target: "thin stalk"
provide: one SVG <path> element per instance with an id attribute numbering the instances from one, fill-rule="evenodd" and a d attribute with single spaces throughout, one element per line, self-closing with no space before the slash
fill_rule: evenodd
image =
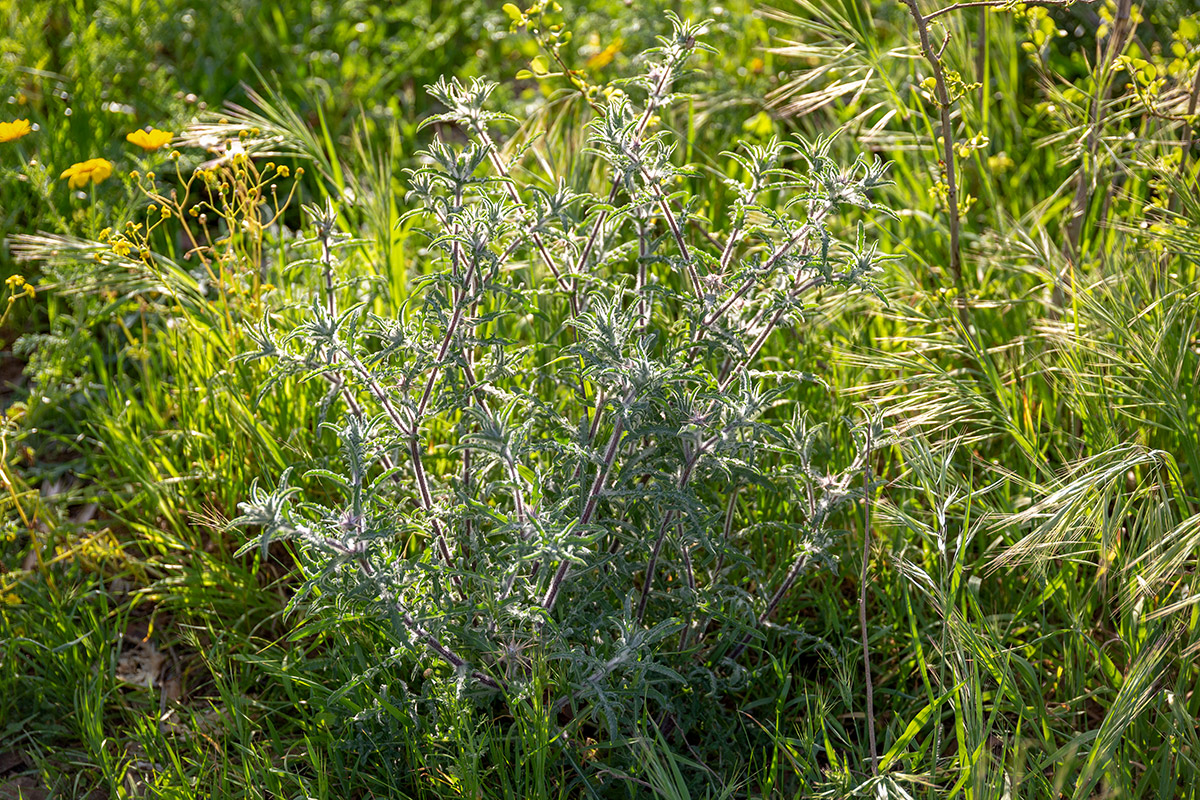
<path id="1" fill-rule="evenodd" d="M 434 364 L 431 368 L 415 414 L 417 420 L 424 416 L 440 369 L 440 365 L 446 356 L 463 317 L 464 304 L 459 296 L 455 301 L 455 308 L 438 351 Z"/>
<path id="2" fill-rule="evenodd" d="M 753 342 L 744 359 L 728 370 L 718 386 L 718 394 L 723 394 L 741 371 L 747 368 L 761 350 L 783 315 L 785 309 L 779 309 Z M 674 518 L 674 509 L 665 514 L 657 535 L 649 559 L 637 610 L 637 621 L 642 621 L 652 586 L 658 559 L 665 537 L 665 533 Z M 719 436 L 713 436 L 699 445 L 688 460 L 681 474 L 678 488 L 682 490 L 686 487 L 700 458 L 717 443 Z M 816 285 L 817 279 L 812 279 L 801 286 L 808 287 Z M 804 289 L 799 288 L 793 291 L 793 295 Z M 712 412 L 712 405 L 706 414 Z"/>
<path id="3" fill-rule="evenodd" d="M 864 460 L 863 475 L 864 507 L 864 536 L 860 576 L 859 619 L 861 632 L 864 676 L 866 689 L 866 711 L 871 767 L 873 776 L 878 774 L 878 762 L 875 727 L 873 680 L 871 670 L 867 615 L 869 560 L 871 544 L 871 519 L 872 495 L 870 457 L 871 447 L 871 426 L 868 422 L 865 447 L 867 456 Z"/>
<path id="4" fill-rule="evenodd" d="M 1180 163 L 1178 169 L 1178 176 L 1181 181 L 1186 181 L 1187 172 L 1194 139 L 1194 129 L 1190 121 L 1184 121 L 1184 132 L 1181 149 Z M 1195 75 L 1189 99 L 1186 116 L 1189 120 L 1195 116 L 1200 98 L 1200 68 L 1198 68 Z M 1169 207 L 1173 209 L 1178 205 L 1178 196 L 1173 191 Z"/>
<path id="5" fill-rule="evenodd" d="M 419 492 L 417 496 L 423 511 L 429 512 L 434 508 L 427 478 L 419 450 L 418 422 L 414 419 L 410 426 L 385 391 L 360 361 L 343 347 L 342 352 L 347 362 L 365 384 L 372 395 L 385 411 L 398 430 L 408 433 L 410 457 Z M 440 521 L 431 515 L 430 520 L 438 550 L 447 566 L 451 566 L 453 562 Z"/>
<path id="6" fill-rule="evenodd" d="M 939 9 L 925 16 L 927 22 L 949 13 L 963 9 L 974 8 L 1002 7 L 1011 6 L 1010 0 L 976 0 L 972 2 L 960 2 Z M 1029 0 L 1029 5 L 1048 6 L 1069 6 L 1078 2 L 1088 4 L 1095 0 Z"/>
<path id="7" fill-rule="evenodd" d="M 656 99 L 662 96 L 669 83 L 675 64 L 664 64 L 662 72 L 650 96 L 636 127 L 633 139 L 635 143 L 640 141 L 657 106 Z M 601 211 L 591 229 L 588 239 L 577 260 L 573 272 L 575 276 L 585 268 L 605 223 L 608 218 L 608 211 Z M 613 178 L 607 204 L 611 206 L 615 202 L 620 190 L 621 184 L 620 180 Z M 596 414 L 591 424 L 589 441 L 594 440 L 594 435 L 599 423 L 600 405 L 598 401 Z M 683 241 L 681 237 L 676 241 Z"/>
<path id="8" fill-rule="evenodd" d="M 1100 134 L 1105 120 L 1105 105 L 1111 92 L 1113 63 L 1125 44 L 1127 35 L 1131 30 L 1131 12 L 1132 0 L 1119 0 L 1116 15 L 1104 59 L 1096 79 L 1096 92 L 1092 100 L 1087 146 L 1077 176 L 1076 188 L 1068 218 L 1066 249 L 1068 257 L 1073 261 L 1078 260 L 1084 222 L 1092 185 L 1097 173 L 1096 162 Z"/>
<path id="9" fill-rule="evenodd" d="M 736 485 L 730 493 L 724 520 L 722 542 L 724 546 L 728 547 L 731 536 L 736 506 L 736 502 L 740 487 Z M 723 567 L 725 554 L 723 550 L 718 557 L 717 561 L 711 572 L 710 584 L 718 581 Z M 698 641 L 704 637 L 712 620 L 712 615 L 708 615 L 698 629 L 697 637 Z"/>
<path id="10" fill-rule="evenodd" d="M 646 259 L 648 258 L 648 228 L 645 222 L 639 219 L 638 224 L 638 269 L 635 289 L 637 297 L 636 305 L 638 322 L 638 327 L 644 331 L 648 327 L 650 319 L 650 309 L 646 294 L 646 288 L 648 281 L 648 267 Z"/>
<path id="11" fill-rule="evenodd" d="M 807 566 L 809 557 L 807 553 L 800 553 L 791 566 L 782 583 L 772 596 L 765 610 L 759 616 L 757 622 L 758 627 L 765 625 Z M 736 659 L 746 648 L 752 637 L 752 633 L 747 633 L 742 640 L 731 652 L 730 658 Z M 862 466 L 862 462 L 866 457 L 865 450 L 858 455 L 846 474 L 852 474 Z M 809 488 L 809 507 L 810 519 L 815 512 L 817 503 L 810 486 Z M 847 478 L 828 488 L 835 491 L 843 491 L 850 480 Z"/>
<path id="12" fill-rule="evenodd" d="M 824 207 L 775 250 L 764 264 L 761 272 L 768 273 L 780 259 L 787 255 L 805 236 L 817 228 L 832 209 L 832 204 L 827 203 Z M 710 327 L 718 321 L 736 302 L 753 288 L 757 281 L 750 277 L 724 303 L 710 314 L 702 323 L 702 327 Z"/>
<path id="13" fill-rule="evenodd" d="M 801 554 L 792 564 L 783 582 L 773 595 L 768 603 L 767 607 L 757 619 L 757 627 L 761 627 L 766 624 L 782 600 L 790 590 L 807 565 L 808 561 L 808 554 Z M 743 653 L 752 637 L 751 633 L 747 633 L 740 643 L 731 651 L 730 658 L 735 660 Z"/>
<path id="14" fill-rule="evenodd" d="M 634 136 L 634 142 L 639 142 L 654 112 L 656 106 L 653 98 L 661 97 L 670 79 L 673 68 L 669 65 L 664 65 L 663 71 L 647 105 L 640 118 Z M 574 272 L 578 273 L 585 267 L 604 225 L 608 218 L 608 211 L 600 211 L 592 228 L 587 241 L 576 262 Z M 620 190 L 621 182 L 614 178 L 607 203 L 610 206 L 615 202 Z"/>
<path id="15" fill-rule="evenodd" d="M 939 110 L 943 145 L 942 160 L 947 189 L 947 203 L 949 215 L 950 251 L 950 272 L 959 290 L 959 305 L 960 315 L 965 315 L 965 299 L 960 246 L 959 242 L 961 225 L 958 201 L 958 189 L 955 162 L 954 132 L 951 115 L 951 100 L 942 66 L 941 55 L 932 48 L 927 18 L 922 15 L 916 0 L 903 0 L 909 9 L 918 30 L 921 51 L 931 68 L 935 82 L 935 95 Z"/>
<path id="16" fill-rule="evenodd" d="M 588 442 L 594 441 L 598 431 L 601 417 L 601 412 L 605 398 L 603 388 L 597 391 L 595 412 L 594 412 L 588 434 Z M 532 580 L 540 570 L 541 563 L 539 559 L 532 564 L 530 579 Z M 502 597 L 507 597 L 515 579 L 515 572 L 507 582 Z M 582 461 L 577 467 L 572 480 L 578 480 L 584 470 Z M 564 567 L 560 566 L 561 577 L 566 578 L 566 573 L 561 571 Z M 608 447 L 612 447 L 612 441 Z M 596 489 L 594 483 L 592 489 Z M 615 459 L 615 452 L 612 457 Z"/>
<path id="17" fill-rule="evenodd" d="M 665 64 L 638 122 L 633 138 L 635 144 L 640 141 L 657 106 L 657 98 L 662 97 L 674 71 L 675 64 Z M 598 215 L 573 270 L 573 275 L 577 275 L 585 268 L 605 223 L 608 218 L 608 211 L 602 211 Z M 569 568 L 568 562 L 562 562 L 542 603 L 549 609 L 557 599 L 558 592 Z M 595 413 L 589 427 L 589 442 L 594 441 L 599 425 L 604 393 L 598 392 Z M 613 205 L 619 193 L 621 184 L 619 179 L 613 178 L 607 205 Z M 572 307 L 576 317 L 579 313 L 574 294 L 576 283 L 572 282 Z M 681 242 L 686 254 L 686 244 L 682 239 L 681 234 L 677 234 L 677 241 Z M 534 573 L 540 566 L 540 562 L 534 562 Z M 670 211 L 664 202 L 665 211 L 670 216 Z M 583 465 L 575 472 L 578 478 Z M 610 443 L 610 451 L 615 443 L 615 438 Z M 702 297 L 702 293 L 698 292 L 698 297 Z M 618 419 L 618 430 L 621 423 Z M 617 454 L 613 451 L 612 458 Z"/>
<path id="18" fill-rule="evenodd" d="M 418 637 L 423 640 L 428 648 L 440 656 L 457 669 L 462 667 L 466 662 L 452 650 L 443 644 L 433 635 L 416 622 L 412 616 L 397 603 L 394 608 L 399 612 L 404 625 Z M 471 674 L 477 681 L 494 689 L 506 688 L 487 675 L 474 669 Z M 359 565 L 368 577 L 375 577 L 376 571 L 364 555 L 358 559 Z"/>
<path id="19" fill-rule="evenodd" d="M 667 198 L 658 184 L 651 182 L 649 184 L 667 223 L 668 227 L 684 261 L 690 283 L 697 299 L 702 301 L 704 296 L 703 286 L 694 265 L 690 249 L 683 235 L 681 227 L 671 208 Z M 643 170 L 642 173 L 649 183 L 651 177 Z"/>
<path id="20" fill-rule="evenodd" d="M 401 610 L 401 618 L 406 626 L 425 642 L 428 647 L 457 669 L 463 667 L 466 662 L 452 650 L 442 644 L 439 640 L 417 623 L 409 613 Z M 498 682 L 489 676 L 474 669 L 471 674 L 475 680 L 491 688 L 499 690 L 503 688 Z"/>
<path id="21" fill-rule="evenodd" d="M 642 622 L 655 575 L 658 559 L 668 530 L 675 519 L 676 513 L 674 509 L 669 509 L 664 516 L 661 523 L 649 558 L 636 612 L 636 618 L 639 624 Z M 688 484 L 698 461 L 705 449 L 702 444 L 692 455 L 685 464 L 678 481 L 678 488 L 681 492 Z"/>
<path id="22" fill-rule="evenodd" d="M 321 260 L 322 264 L 327 312 L 331 320 L 337 319 L 337 306 L 333 281 L 332 254 L 330 239 L 332 219 L 327 224 L 319 223 L 319 232 L 322 248 Z M 340 375 L 335 372 L 325 373 L 326 379 L 342 397 L 354 419 L 361 422 L 364 418 L 364 412 Z M 394 468 L 394 464 L 387 452 L 381 452 L 378 459 L 386 471 Z M 332 351 L 336 363 L 337 351 Z"/>
<path id="23" fill-rule="evenodd" d="M 684 541 L 681 548 L 681 553 L 684 565 L 686 582 L 690 591 L 694 597 L 696 590 L 696 584 L 694 570 L 689 547 Z M 681 633 L 679 646 L 681 651 L 686 650 L 689 642 L 689 637 L 693 626 L 693 622 L 690 618 L 686 623 Z M 682 541 L 683 536 L 682 524 L 677 528 Z"/>
<path id="24" fill-rule="evenodd" d="M 618 416 L 602 464 L 590 488 L 588 499 L 580 519 L 581 526 L 588 524 L 598 505 L 598 501 L 616 456 L 624 429 L 624 420 Z M 571 562 L 564 558 L 551 581 L 541 604 L 548 612 L 552 610 L 569 572 Z"/>
<path id="25" fill-rule="evenodd" d="M 723 277 L 733 257 L 737 245 L 741 240 L 744 230 L 746 213 L 744 205 L 739 204 L 735 218 L 719 260 L 718 274 Z M 747 192 L 750 202 L 756 200 L 761 190 L 761 184 L 758 176 L 754 175 L 751 179 L 751 184 Z"/>

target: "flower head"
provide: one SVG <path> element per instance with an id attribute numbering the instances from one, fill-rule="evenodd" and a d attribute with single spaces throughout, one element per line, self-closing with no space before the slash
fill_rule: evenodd
<path id="1" fill-rule="evenodd" d="M 148 130 L 140 129 L 131 133 L 126 136 L 127 141 L 140 147 L 147 151 L 151 151 L 156 150 L 169 143 L 173 138 L 173 133 L 157 129 L 152 128 Z"/>
<path id="2" fill-rule="evenodd" d="M 68 179 L 70 188 L 75 189 L 84 187 L 90 180 L 93 184 L 97 184 L 106 179 L 112 174 L 113 166 L 108 160 L 101 158 L 94 158 L 73 165 L 61 173 L 60 178 Z"/>
<path id="3" fill-rule="evenodd" d="M 12 141 L 28 134 L 32 131 L 32 127 L 28 119 L 18 119 L 11 122 L 0 122 L 0 143 Z"/>
<path id="4" fill-rule="evenodd" d="M 14 274 L 5 279 L 5 284 L 9 289 L 13 299 L 23 295 L 33 298 L 36 294 L 36 291 L 33 286 L 29 284 L 23 276 L 19 274 Z"/>

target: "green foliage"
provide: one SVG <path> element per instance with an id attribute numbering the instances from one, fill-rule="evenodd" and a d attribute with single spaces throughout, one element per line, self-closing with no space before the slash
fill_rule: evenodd
<path id="1" fill-rule="evenodd" d="M 737 198 L 731 229 L 719 231 L 695 213 L 703 199 L 676 188 L 692 170 L 674 163 L 675 138 L 650 123 L 681 98 L 676 89 L 704 27 L 675 21 L 675 28 L 589 124 L 589 152 L 609 166 L 608 191 L 598 196 L 554 173 L 516 179 L 516 167 L 532 142 L 500 152 L 492 130 L 515 119 L 487 108 L 495 84 L 440 80 L 428 89 L 445 111 L 425 123 L 455 126 L 469 137 L 461 147 L 435 139 L 409 177 L 409 195 L 430 227 L 422 277 L 399 316 L 377 316 L 343 298 L 361 292 L 338 259 L 337 212 L 332 204 L 309 207 L 315 253 L 300 266 L 324 272 L 325 295 L 288 329 L 260 328 L 250 360 L 269 360 L 275 369 L 263 397 L 282 379 L 324 380 L 344 403 L 340 419 L 325 424 L 337 437 L 342 459 L 303 476 L 329 485 L 333 501 L 315 502 L 283 477 L 274 491 L 256 489 L 235 523 L 259 531 L 249 548 L 294 539 L 310 577 L 293 602 L 319 594 L 318 613 L 390 619 L 393 639 L 407 653 L 453 666 L 438 696 L 500 694 L 509 707 L 528 704 L 535 684 L 554 713 L 570 717 L 548 762 L 554 766 L 588 735 L 618 741 L 633 735 L 644 716 L 665 720 L 676 736 L 701 735 L 701 757 L 712 761 L 740 724 L 719 705 L 745 681 L 739 660 L 802 576 L 827 559 L 837 510 L 855 497 L 865 449 L 849 465 L 835 465 L 821 447 L 823 431 L 793 397 L 795 373 L 758 369 L 756 358 L 773 333 L 801 321 L 812 294 L 863 290 L 885 259 L 859 226 L 853 241 L 838 239 L 837 215 L 844 207 L 881 210 L 871 198 L 887 185 L 882 161 L 837 165 L 827 140 L 747 146 L 729 156 L 744 171 L 728 181 Z M 744 536 L 755 528 L 724 512 L 743 486 L 774 496 L 787 513 L 769 521 L 794 532 L 790 552 L 776 553 L 781 580 L 744 558 Z M 392 697 L 415 715 L 418 698 Z"/>
<path id="2" fill-rule="evenodd" d="M 908 4 L 799 0 L 768 6 L 609 2 L 504 8 L 501 3 L 48 3 L 0 4 L 0 122 L 28 117 L 38 129 L 0 146 L 0 264 L 19 273 L 3 325 L 6 420 L 0 433 L 0 794 L 325 797 L 1196 797 L 1197 736 L 1197 363 L 1196 16 L 1191 2 L 938 9 L 920 2 L 950 103 L 943 105 Z M 815 284 L 792 306 L 770 248 L 792 234 L 819 246 L 821 226 L 844 246 L 785 268 L 825 282 L 894 255 L 873 293 Z M 658 90 L 644 58 L 668 11 L 713 20 L 673 84 Z M 240 501 L 271 498 L 283 475 L 294 492 L 258 517 L 297 539 L 235 553 L 246 537 L 226 528 Z M 283 211 L 209 194 L 194 169 L 228 154 L 238 142 L 250 157 L 204 167 L 246 199 L 273 162 Z M 868 404 L 894 433 L 856 473 L 861 444 L 839 421 Z M 824 215 L 808 201 L 816 185 L 826 200 L 867 177 L 877 153 L 893 182 Z M 73 162 L 111 159 L 113 176 L 74 193 L 58 176 Z M 952 269 L 946 145 L 957 180 L 962 283 Z M 873 475 L 868 584 L 860 587 L 862 475 Z M 839 464 L 826 488 L 843 511 L 813 515 L 804 485 Z M 147 124 L 177 134 L 171 148 L 143 154 L 124 135 Z M 728 432 L 679 487 L 696 431 Z M 876 713 L 868 717 L 857 604 L 862 589 Z M 354 538 L 338 524 L 358 494 L 373 525 Z M 611 442 L 619 444 L 587 525 L 579 525 Z M 409 443 L 416 439 L 433 509 L 424 510 Z M 383 614 L 382 575 L 403 597 L 403 611 Z M 468 96 L 477 79 L 499 82 L 481 107 Z M 560 564 L 569 564 L 549 614 L 544 602 Z M 163 667 L 131 676 L 130 665 L 158 653 Z M 751 333 L 784 312 L 758 351 Z M 651 95 L 663 103 L 634 137 Z M 397 427 L 370 383 L 400 412 Z M 358 547 L 378 578 L 363 578 Z"/>

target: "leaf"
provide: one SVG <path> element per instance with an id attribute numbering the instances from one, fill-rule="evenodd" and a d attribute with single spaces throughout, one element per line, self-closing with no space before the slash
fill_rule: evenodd
<path id="1" fill-rule="evenodd" d="M 908 724 L 905 729 L 881 759 L 879 766 L 881 772 L 887 771 L 896 760 L 902 756 L 909 743 L 925 726 L 933 714 L 947 698 L 953 695 L 964 683 L 960 682 L 934 701 L 924 706 L 913 718 Z"/>

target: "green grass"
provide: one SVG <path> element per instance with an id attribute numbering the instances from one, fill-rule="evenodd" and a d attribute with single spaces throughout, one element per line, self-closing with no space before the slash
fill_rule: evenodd
<path id="1" fill-rule="evenodd" d="M 666 125 L 681 131 L 718 199 L 723 151 L 734 136 L 835 132 L 841 155 L 872 149 L 895 163 L 888 204 L 902 213 L 871 231 L 901 258 L 882 279 L 887 299 L 816 305 L 804 326 L 773 344 L 763 363 L 817 372 L 826 383 L 796 390 L 829 417 L 877 408 L 895 436 L 879 452 L 867 614 L 881 778 L 871 778 L 857 610 L 862 515 L 846 515 L 837 569 L 810 575 L 781 608 L 770 648 L 750 657 L 738 702 L 751 750 L 702 766 L 649 717 L 633 739 L 564 744 L 557 719 L 534 699 L 516 719 L 466 697 L 434 695 L 416 663 L 392 656 L 384 625 L 287 611 L 299 567 L 286 548 L 235 558 L 245 536 L 224 528 L 255 480 L 272 481 L 290 464 L 317 465 L 334 443 L 319 426 L 327 386 L 286 382 L 255 401 L 265 374 L 235 357 L 250 348 L 243 329 L 267 302 L 286 310 L 320 291 L 317 273 L 283 273 L 283 244 L 266 231 L 260 278 L 280 288 L 263 296 L 247 272 L 242 295 L 213 292 L 177 242 L 159 232 L 155 248 L 174 256 L 152 271 L 90 261 L 89 239 L 147 214 L 126 173 L 151 167 L 171 181 L 167 154 L 140 156 L 123 136 L 143 124 L 182 132 L 206 102 L 230 123 L 278 134 L 286 163 L 307 169 L 284 226 L 299 226 L 298 202 L 352 194 L 343 226 L 363 238 L 345 268 L 372 276 L 370 304 L 381 315 L 398 312 L 423 264 L 405 207 L 403 173 L 428 135 L 416 125 L 431 109 L 421 87 L 442 73 L 502 80 L 502 102 L 536 109 L 521 136 L 540 135 L 521 167 L 540 176 L 542 161 L 577 178 L 587 105 L 565 80 L 516 80 L 538 49 L 489 3 L 267 5 L 226 1 L 201 8 L 168 3 L 3 3 L 0 120 L 28 116 L 40 130 L 0 149 L 0 265 L 38 285 L 37 298 L 17 300 L 3 333 L 6 373 L 0 641 L 0 753 L 22 758 L 0 776 L 0 797 L 22 785 L 60 796 L 263 797 L 846 797 L 1196 797 L 1200 779 L 1200 604 L 1195 603 L 1200 535 L 1200 292 L 1195 291 L 1200 235 L 1195 153 L 1182 153 L 1187 103 L 1200 51 L 1181 24 L 1185 3 L 1148 8 L 1125 52 L 1171 70 L 1171 43 L 1182 46 L 1187 70 L 1171 76 L 1154 116 L 1131 97 L 1122 72 L 1110 91 L 1096 32 L 1101 4 L 1049 12 L 1060 28 L 1034 60 L 1022 46 L 1041 22 L 972 9 L 947 16 L 946 65 L 985 85 L 956 103 L 959 141 L 981 132 L 989 143 L 959 159 L 962 184 L 976 199 L 963 218 L 968 315 L 960 317 L 947 262 L 946 214 L 934 202 L 936 109 L 917 88 L 926 74 L 904 6 L 839 0 L 725 6 L 706 41 L 716 47 Z M 599 2 L 571 22 L 574 66 L 621 38 L 614 61 L 588 70 L 597 83 L 633 72 L 630 58 L 661 29 L 657 9 Z M 755 525 L 782 514 L 777 497 L 745 492 L 733 511 L 749 560 L 775 576 L 793 546 L 786 529 Z M 115 177 L 74 198 L 57 175 L 68 164 L 100 155 L 118 164 Z M 163 659 L 149 687 L 119 677 L 148 646 Z M 717 13 L 697 4 L 664 4 L 696 18 Z M 1094 97 L 1108 97 L 1091 149 Z M 1083 219 L 1076 247 L 1066 248 L 1075 211 Z M 722 220 L 720 200 L 701 214 Z"/>

